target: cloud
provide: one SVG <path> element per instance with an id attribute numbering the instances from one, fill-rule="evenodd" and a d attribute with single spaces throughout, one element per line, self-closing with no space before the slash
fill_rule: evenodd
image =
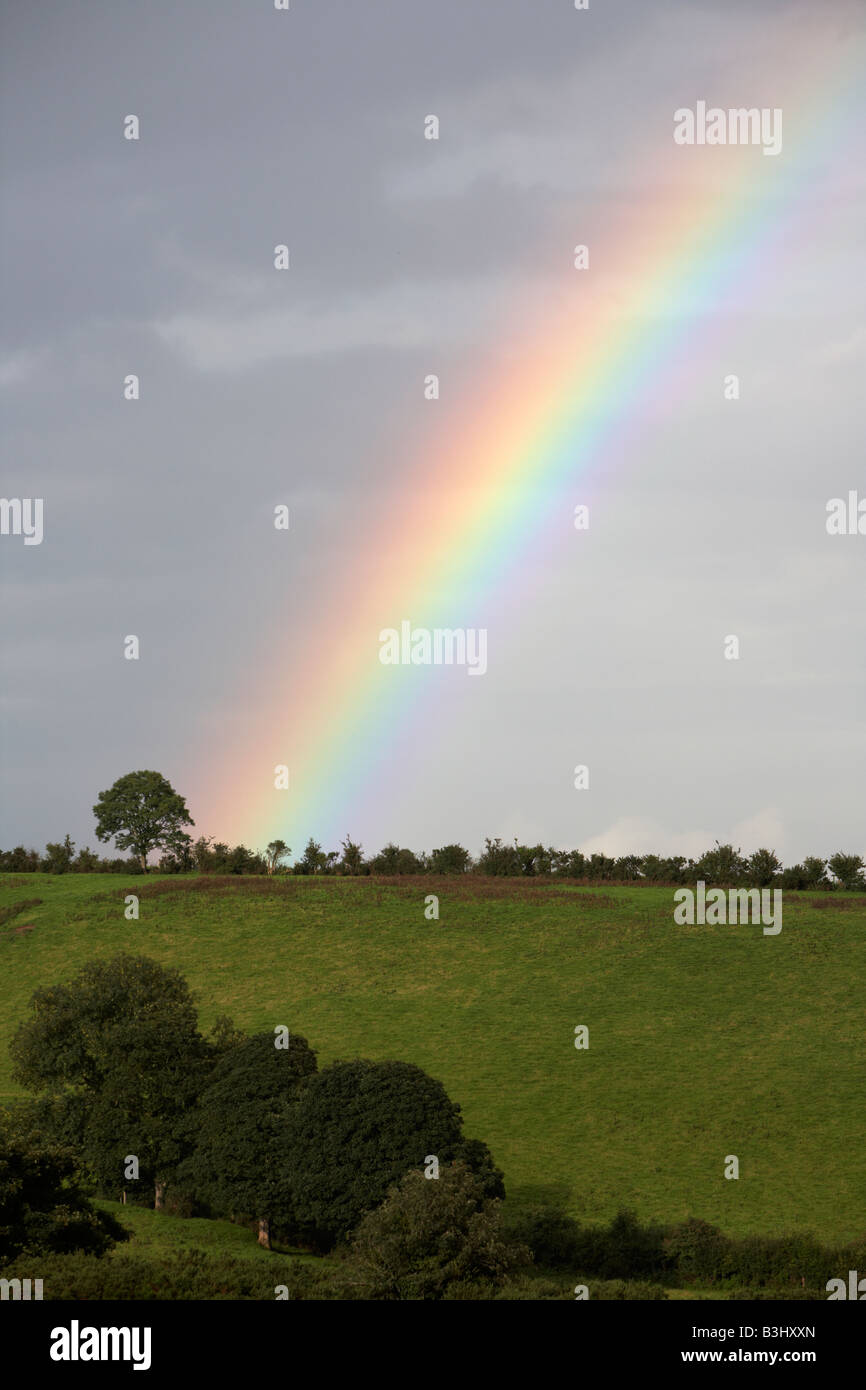
<path id="1" fill-rule="evenodd" d="M 0 387 L 6 388 L 20 384 L 28 379 L 36 370 L 40 360 L 38 354 L 26 351 L 19 351 L 0 360 Z"/>
<path id="2" fill-rule="evenodd" d="M 717 839 L 732 843 L 746 855 L 760 848 L 771 848 L 781 855 L 784 843 L 784 830 L 778 812 L 773 808 L 766 808 L 739 822 L 723 835 L 719 832 L 673 830 L 659 822 L 647 818 L 625 817 L 618 819 L 606 830 L 582 842 L 580 848 L 584 854 L 603 853 L 610 856 L 655 853 L 663 856 L 684 855 L 695 859 L 712 847 Z"/>
<path id="3" fill-rule="evenodd" d="M 296 357 L 311 358 L 371 348 L 403 349 L 477 338 L 486 332 L 514 291 L 501 275 L 461 280 L 393 283 L 372 294 L 359 294 L 335 307 L 308 305 L 234 313 L 190 312 L 155 321 L 150 326 L 161 341 L 200 372 L 223 372 L 245 370 L 267 362 Z"/>

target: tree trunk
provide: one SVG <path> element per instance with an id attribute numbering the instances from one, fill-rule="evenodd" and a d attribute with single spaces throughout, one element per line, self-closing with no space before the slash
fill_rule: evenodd
<path id="1" fill-rule="evenodd" d="M 269 1220 L 261 1217 L 258 1221 L 258 1234 L 257 1239 L 259 1245 L 266 1249 L 271 1250 L 269 1228 Z"/>
<path id="2" fill-rule="evenodd" d="M 157 1180 L 155 1183 L 155 1195 L 154 1210 L 164 1210 L 164 1202 L 165 1182 Z"/>
<path id="3" fill-rule="evenodd" d="M 147 865 L 147 858 L 146 854 L 139 855 L 141 864 L 142 870 L 145 874 L 148 872 Z"/>

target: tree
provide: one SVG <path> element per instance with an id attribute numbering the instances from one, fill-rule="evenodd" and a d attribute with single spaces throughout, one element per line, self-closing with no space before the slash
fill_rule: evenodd
<path id="1" fill-rule="evenodd" d="M 723 846 L 716 841 L 714 848 L 706 852 L 692 867 L 696 877 L 710 885 L 726 887 L 734 886 L 742 881 L 746 873 L 746 862 L 743 858 L 740 850 L 729 844 Z"/>
<path id="2" fill-rule="evenodd" d="M 127 1240 L 128 1234 L 112 1216 L 95 1211 L 74 1182 L 74 1161 L 71 1153 L 40 1140 L 32 1133 L 22 1132 L 8 1114 L 0 1118 L 0 1266 L 22 1254 L 35 1255 L 81 1251 L 100 1255 L 117 1241 Z"/>
<path id="3" fill-rule="evenodd" d="M 345 875 L 359 876 L 364 872 L 364 866 L 362 846 L 351 841 L 349 834 L 341 843 L 343 852 L 339 864 L 340 872 Z"/>
<path id="4" fill-rule="evenodd" d="M 301 875 L 317 874 L 323 872 L 327 865 L 327 856 L 323 851 L 321 845 L 313 839 L 310 838 L 305 848 L 304 855 L 294 866 L 294 873 Z"/>
<path id="5" fill-rule="evenodd" d="M 133 851 L 140 861 L 143 871 L 147 873 L 147 855 L 153 849 L 163 847 L 169 850 L 176 849 L 183 825 L 194 825 L 184 800 L 161 774 L 151 771 L 137 771 L 119 778 L 109 790 L 100 793 L 93 811 L 97 821 L 97 837 L 102 843 L 114 837 L 117 849 Z"/>
<path id="6" fill-rule="evenodd" d="M 866 889 L 866 881 L 863 876 L 864 864 L 862 857 L 841 852 L 837 852 L 828 861 L 828 867 L 843 889 L 851 891 L 860 891 Z"/>
<path id="7" fill-rule="evenodd" d="M 272 1033 L 257 1034 L 230 1048 L 218 1061 L 200 1099 L 195 1119 L 197 1134 L 195 1150 L 183 1169 L 183 1176 L 214 1209 L 226 1215 L 240 1214 L 257 1220 L 259 1243 L 269 1249 L 272 1222 L 286 1227 L 293 1219 L 292 1190 L 286 1167 L 288 1113 L 300 1080 L 316 1071 L 316 1056 L 303 1036 L 289 1032 L 286 1047 L 278 1047 L 279 1037 Z"/>
<path id="8" fill-rule="evenodd" d="M 265 854 L 265 859 L 268 875 L 272 875 L 278 868 L 281 860 L 291 853 L 290 847 L 288 847 L 282 839 L 276 839 L 269 842 Z"/>
<path id="9" fill-rule="evenodd" d="M 44 864 L 43 866 L 46 872 L 62 874 L 68 871 L 72 866 L 75 850 L 75 846 L 68 833 L 62 843 L 47 843 Z"/>
<path id="10" fill-rule="evenodd" d="M 437 1179 L 427 1179 L 420 1170 L 409 1171 L 389 1192 L 383 1204 L 362 1219 L 352 1243 L 349 1269 L 362 1297 L 374 1299 L 440 1299 L 451 1284 L 479 1280 L 495 1285 L 502 1284 L 511 1271 L 532 1261 L 527 1247 L 508 1243 L 501 1228 L 501 1202 L 485 1198 L 484 1187 L 466 1165 L 459 1162 L 442 1166 Z"/>
<path id="11" fill-rule="evenodd" d="M 781 871 L 782 867 L 781 862 L 775 853 L 771 850 L 762 848 L 755 851 L 748 860 L 745 872 L 749 882 L 760 887 L 770 886 L 775 880 Z"/>
<path id="12" fill-rule="evenodd" d="M 369 868 L 372 873 L 392 876 L 396 875 L 415 874 L 422 872 L 424 868 L 422 861 L 408 848 L 401 848 L 390 841 L 370 862 Z"/>
<path id="13" fill-rule="evenodd" d="M 639 880 L 642 876 L 642 860 L 640 856 L 634 855 L 624 855 L 616 859 L 615 874 L 616 878 L 627 881 Z"/>
<path id="14" fill-rule="evenodd" d="M 595 881 L 611 881 L 615 876 L 616 860 L 612 857 L 605 855 L 602 851 L 591 855 L 586 867 L 586 872 L 589 878 Z"/>
<path id="15" fill-rule="evenodd" d="M 211 845 L 214 838 L 202 836 L 192 845 L 191 854 L 195 868 L 200 873 L 209 871 L 212 862 Z"/>
<path id="16" fill-rule="evenodd" d="M 514 846 L 504 845 L 500 837 L 494 839 L 486 838 L 484 850 L 478 861 L 478 870 L 482 873 L 493 876 L 510 876 L 519 874 L 521 870 L 516 840 Z"/>
<path id="17" fill-rule="evenodd" d="M 74 863 L 73 867 L 76 872 L 95 872 L 99 870 L 100 866 L 99 856 L 87 847 L 80 849 Z"/>
<path id="18" fill-rule="evenodd" d="M 450 844 L 431 851 L 430 866 L 432 872 L 446 874 L 467 872 L 471 867 L 471 856 L 460 844 Z"/>
<path id="19" fill-rule="evenodd" d="M 393 1061 L 377 1062 L 359 1060 L 335 1063 L 304 1082 L 289 1113 L 286 1158 L 296 1216 L 304 1233 L 320 1248 L 327 1249 L 354 1229 L 366 1211 L 382 1202 L 390 1186 L 412 1168 L 420 1167 L 431 1154 L 442 1164 L 463 1156 L 462 1120 L 459 1106 L 450 1100 L 442 1084 L 411 1063 Z M 494 1169 L 485 1145 L 470 1149 L 467 1157 L 483 1164 L 488 1181 L 491 1173 L 501 1185 L 501 1175 Z"/>
<path id="20" fill-rule="evenodd" d="M 827 865 L 824 859 L 814 856 L 806 856 L 803 861 L 803 868 L 806 878 L 805 887 L 812 888 L 827 887 L 828 883 L 826 872 Z"/>
<path id="21" fill-rule="evenodd" d="M 162 1207 L 165 1188 L 192 1144 L 191 1111 L 215 1058 L 213 1050 L 197 1031 L 196 1013 L 187 983 L 176 970 L 165 969 L 151 959 L 122 954 L 110 960 L 88 963 L 71 983 L 38 989 L 31 998 L 32 1017 L 20 1024 L 10 1045 L 17 1081 L 34 1092 L 47 1093 L 50 1108 L 66 1139 L 75 1141 L 83 1163 L 104 1187 L 116 1191 L 122 1184 L 126 1155 L 136 1155 L 142 1180 L 153 1184 L 156 1208 Z"/>
<path id="22" fill-rule="evenodd" d="M 193 846 L 191 837 L 181 830 L 176 830 L 166 837 L 164 845 L 164 852 L 159 861 L 160 871 L 174 873 L 189 873 L 194 867 Z"/>

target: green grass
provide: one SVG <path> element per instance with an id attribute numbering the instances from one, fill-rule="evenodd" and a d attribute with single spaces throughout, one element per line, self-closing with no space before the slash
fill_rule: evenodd
<path id="1" fill-rule="evenodd" d="M 127 949 L 182 970 L 198 997 L 203 1027 L 225 1012 L 249 1032 L 284 1024 L 308 1037 L 323 1063 L 352 1056 L 409 1059 L 440 1079 L 463 1108 L 467 1133 L 487 1140 L 506 1176 L 510 1204 L 558 1199 L 580 1220 L 605 1221 L 621 1206 L 632 1206 L 642 1219 L 673 1221 L 695 1214 L 733 1234 L 810 1230 L 825 1243 L 849 1240 L 866 1230 L 866 1184 L 862 1160 L 866 1122 L 866 1053 L 862 1026 L 866 972 L 866 895 L 785 893 L 783 932 L 765 938 L 759 925 L 684 927 L 674 924 L 672 888 L 578 888 L 497 880 L 462 882 L 291 879 L 279 884 L 241 878 L 226 888 L 189 889 L 199 881 L 115 876 L 0 875 L 0 912 L 22 900 L 43 899 L 0 925 L 0 1100 L 16 1095 L 6 1046 L 35 988 L 70 978 L 85 961 Z M 124 920 L 123 896 L 142 892 L 140 921 Z M 440 921 L 424 920 L 424 897 L 439 893 Z M 572 1046 L 577 1023 L 591 1030 L 587 1052 Z M 740 1158 L 740 1180 L 724 1180 L 727 1154 Z"/>
<path id="2" fill-rule="evenodd" d="M 250 1228 L 223 1220 L 200 1218 L 181 1218 L 168 1213 L 97 1198 L 94 1205 L 112 1215 L 131 1233 L 130 1240 L 116 1247 L 116 1254 L 126 1253 L 156 1257 L 160 1257 L 195 1249 L 214 1256 L 226 1255 L 245 1260 L 267 1262 L 273 1255 L 259 1246 Z M 334 1264 L 329 1258 L 314 1256 L 273 1242 L 273 1250 L 280 1254 L 289 1254 L 297 1261 L 319 1269 Z"/>

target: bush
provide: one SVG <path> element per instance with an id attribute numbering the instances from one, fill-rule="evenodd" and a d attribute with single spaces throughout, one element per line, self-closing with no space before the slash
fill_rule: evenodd
<path id="1" fill-rule="evenodd" d="M 22 1131 L 14 1132 L 10 1126 L 15 1122 L 7 1118 L 6 1127 L 0 1130 L 0 1266 L 21 1255 L 34 1256 L 81 1250 L 100 1254 L 117 1241 L 127 1240 L 127 1232 L 111 1215 L 95 1211 L 74 1181 L 74 1162 L 71 1154 L 64 1149 L 46 1146 L 34 1137 Z"/>
<path id="2" fill-rule="evenodd" d="M 670 1265 L 665 1249 L 663 1228 L 653 1225 L 641 1226 L 634 1212 L 621 1210 L 607 1228 L 588 1228 L 580 1230 L 575 1257 L 577 1267 L 585 1273 L 605 1280 L 654 1279 L 666 1272 Z"/>
<path id="3" fill-rule="evenodd" d="M 330 1299 L 344 1296 L 338 1283 L 329 1281 L 329 1272 L 297 1263 L 289 1257 L 274 1256 L 259 1262 L 224 1255 L 214 1256 L 195 1249 L 159 1257 L 120 1252 L 100 1257 L 88 1254 L 43 1256 L 36 1265 L 23 1258 L 4 1270 L 4 1277 L 41 1277 L 44 1301 L 275 1300 L 275 1287 L 285 1284 L 289 1299 Z"/>
<path id="4" fill-rule="evenodd" d="M 438 1179 L 428 1179 L 419 1171 L 411 1171 L 390 1191 L 383 1205 L 366 1216 L 358 1228 L 348 1259 L 351 1279 L 363 1299 L 441 1299 L 450 1286 L 482 1282 L 492 1289 L 502 1283 L 509 1272 L 530 1260 L 529 1250 L 509 1243 L 503 1238 L 499 1201 L 486 1198 L 483 1184 L 462 1162 L 441 1167 Z"/>
<path id="5" fill-rule="evenodd" d="M 717 1228 L 697 1218 L 690 1218 L 682 1224 L 673 1228 L 664 1241 L 669 1258 L 679 1274 L 686 1280 L 705 1284 L 713 1282 L 720 1277 L 726 1248 L 730 1243 Z"/>
<path id="6" fill-rule="evenodd" d="M 582 1249 L 580 1229 L 578 1223 L 561 1210 L 553 1207 L 535 1207 L 521 1213 L 509 1223 L 509 1235 L 517 1242 L 525 1245 L 531 1250 L 536 1264 L 548 1268 L 577 1268 Z"/>
<path id="7" fill-rule="evenodd" d="M 657 1284 L 644 1281 L 634 1281 L 615 1280 L 590 1282 L 588 1286 L 590 1301 L 658 1301 L 667 1299 L 667 1294 L 663 1288 Z"/>

